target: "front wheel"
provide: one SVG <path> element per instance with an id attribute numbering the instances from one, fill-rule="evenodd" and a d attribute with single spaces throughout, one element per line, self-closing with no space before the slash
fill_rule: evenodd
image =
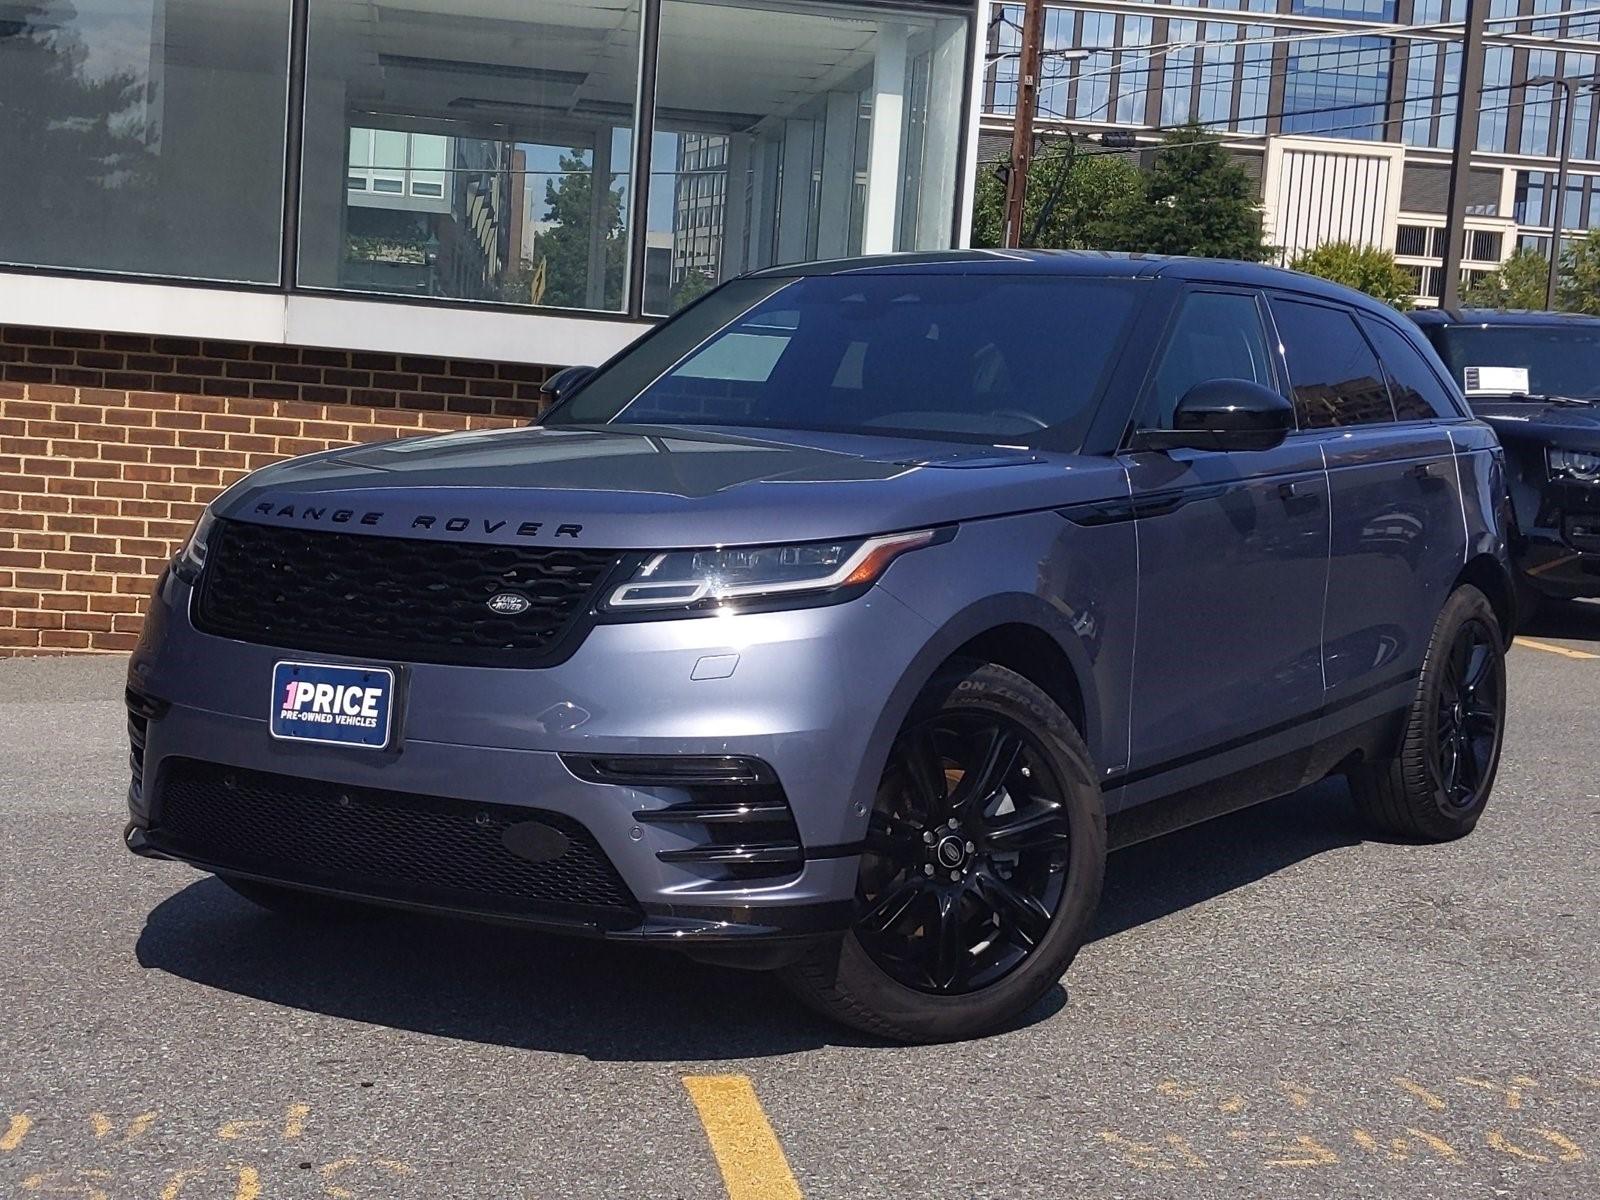
<path id="1" fill-rule="evenodd" d="M 1351 776 L 1352 793 L 1360 810 L 1369 822 L 1386 833 L 1427 841 L 1447 841 L 1472 831 L 1487 804 L 1497 771 L 1504 730 L 1506 708 L 1505 645 L 1500 624 L 1486 596 L 1472 585 L 1463 585 L 1451 594 L 1438 617 L 1407 718 L 1398 752 L 1389 760 L 1361 766 Z"/>
<path id="2" fill-rule="evenodd" d="M 1057 983 L 1086 937 L 1099 899 L 1105 859 L 1105 822 L 1100 790 L 1083 740 L 1059 707 L 1028 679 L 994 664 L 962 663 L 942 670 L 921 694 L 892 748 L 872 812 L 858 879 L 855 923 L 842 940 L 819 946 L 782 975 L 804 1002 L 844 1024 L 905 1042 L 948 1041 L 980 1035 L 1020 1016 Z"/>

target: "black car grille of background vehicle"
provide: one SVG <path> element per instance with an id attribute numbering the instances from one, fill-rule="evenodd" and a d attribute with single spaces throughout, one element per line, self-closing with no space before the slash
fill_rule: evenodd
<path id="1" fill-rule="evenodd" d="M 629 928 L 641 920 L 636 901 L 590 833 L 576 821 L 557 813 L 316 781 L 181 758 L 170 758 L 161 765 L 149 838 L 156 848 L 216 868 L 395 900 L 511 916 L 549 916 L 590 921 L 607 928 Z M 561 832 L 568 846 L 559 856 L 536 863 L 509 851 L 501 838 L 507 828 L 533 821 Z"/>
<path id="2" fill-rule="evenodd" d="M 529 666 L 557 658 L 569 631 L 589 612 L 592 595 L 618 558 L 616 552 L 566 547 L 505 546 L 468 542 L 433 541 L 287 528 L 224 520 L 214 526 L 194 612 L 195 626 L 207 633 L 281 647 L 411 661 L 494 666 Z M 489 598 L 506 591 L 525 597 L 531 606 L 517 615 L 496 614 L 488 606 Z"/>

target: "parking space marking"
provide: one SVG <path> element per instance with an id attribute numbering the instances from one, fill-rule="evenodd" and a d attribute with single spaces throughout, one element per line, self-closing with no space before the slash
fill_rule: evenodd
<path id="1" fill-rule="evenodd" d="M 802 1195 L 783 1150 L 765 1114 L 749 1078 L 743 1075 L 685 1076 L 682 1081 L 697 1110 L 723 1178 L 730 1200 L 801 1200 Z"/>
<path id="2" fill-rule="evenodd" d="M 18 1148 L 33 1125 L 31 1117 L 24 1113 L 11 1115 L 5 1132 L 0 1135 L 0 1152 L 10 1153 Z"/>
<path id="3" fill-rule="evenodd" d="M 1514 639 L 1514 644 L 1520 646 L 1543 651 L 1578 660 L 1591 660 L 1600 659 L 1600 655 L 1556 645 L 1519 636 Z"/>

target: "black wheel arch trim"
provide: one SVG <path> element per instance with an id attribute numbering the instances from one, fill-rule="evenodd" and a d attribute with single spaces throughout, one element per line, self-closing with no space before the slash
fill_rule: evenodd
<path id="1" fill-rule="evenodd" d="M 901 674 L 883 707 L 869 739 L 870 755 L 856 781 L 850 800 L 864 814 L 870 811 L 892 744 L 918 696 L 944 663 L 962 646 L 981 635 L 1012 624 L 1036 628 L 1053 641 L 1064 653 L 1082 701 L 1083 729 L 1079 730 L 1094 762 L 1099 763 L 1104 725 L 1089 652 L 1063 613 L 1035 594 L 1006 593 L 984 598 L 959 611 L 935 631 Z"/>

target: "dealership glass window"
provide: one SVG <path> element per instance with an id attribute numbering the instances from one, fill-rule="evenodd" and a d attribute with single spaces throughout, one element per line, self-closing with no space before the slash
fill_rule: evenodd
<path id="1" fill-rule="evenodd" d="M 639 0 L 570 4 L 554 0 L 315 0 L 310 10 L 301 200 L 298 282 L 303 286 L 618 312 L 625 304 L 632 146 L 640 48 Z"/>
<path id="2" fill-rule="evenodd" d="M 967 24 L 960 18 L 821 5 L 782 8 L 708 0 L 665 0 L 662 7 L 646 247 L 644 311 L 667 314 L 730 275 L 767 265 L 846 255 L 947 246 L 953 229 Z M 700 152 L 715 145 L 710 161 Z"/>
<path id="3" fill-rule="evenodd" d="M 279 277 L 290 0 L 0 0 L 0 263 L 271 284 Z"/>

